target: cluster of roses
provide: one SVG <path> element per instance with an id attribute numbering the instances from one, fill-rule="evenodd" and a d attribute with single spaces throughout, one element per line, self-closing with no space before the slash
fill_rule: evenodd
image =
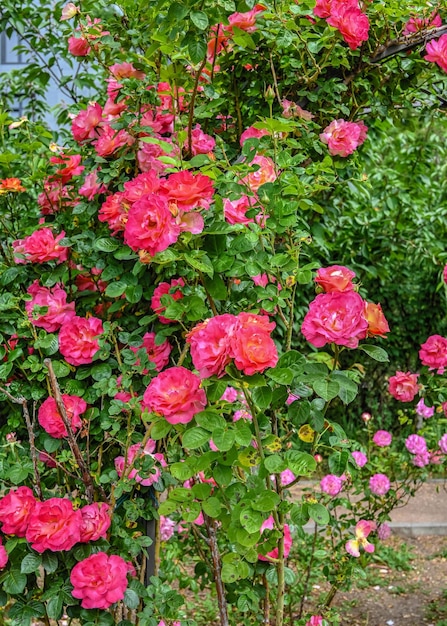
<path id="1" fill-rule="evenodd" d="M 321 18 L 325 18 L 329 25 L 334 27 L 339 31 L 351 50 L 357 49 L 363 42 L 368 40 L 369 24 L 368 17 L 360 9 L 358 0 L 317 0 L 316 4 L 313 11 L 315 15 Z"/>
<path id="2" fill-rule="evenodd" d="M 431 451 L 428 448 L 427 442 L 423 436 L 415 434 L 411 435 L 406 439 L 405 444 L 406 449 L 413 455 L 412 460 L 413 465 L 422 468 L 430 464 L 434 464 L 438 465 L 443 462 L 442 455 L 447 455 L 447 433 L 445 433 L 438 442 L 439 449 Z"/>
<path id="3" fill-rule="evenodd" d="M 23 486 L 12 490 L 0 499 L 0 517 L 1 529 L 4 534 L 26 538 L 32 549 L 39 553 L 49 550 L 53 552 L 69 551 L 78 543 L 93 542 L 106 537 L 111 521 L 109 515 L 109 504 L 96 502 L 74 510 L 71 501 L 65 498 L 54 497 L 44 501 L 36 500 L 30 488 Z M 134 571 L 133 566 L 118 556 L 109 556 L 103 552 L 99 552 L 76 564 L 72 570 L 70 579 L 74 587 L 71 595 L 82 600 L 83 608 L 107 608 L 116 601 L 123 599 L 128 582 L 127 574 Z M 7 564 L 7 554 L 0 545 L 0 568 Z"/>
<path id="4" fill-rule="evenodd" d="M 360 295 L 355 291 L 355 286 L 352 281 L 356 274 L 344 266 L 335 265 L 325 268 L 319 268 L 314 282 L 325 292 L 319 294 L 310 304 L 301 328 L 302 333 L 310 343 L 317 347 L 322 347 L 328 343 L 333 343 L 351 348 L 356 348 L 360 340 L 370 336 L 385 337 L 389 331 L 389 327 L 380 305 L 364 301 Z"/>

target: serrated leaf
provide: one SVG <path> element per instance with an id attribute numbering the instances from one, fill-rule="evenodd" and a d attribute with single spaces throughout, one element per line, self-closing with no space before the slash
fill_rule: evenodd
<path id="1" fill-rule="evenodd" d="M 22 574 L 36 573 L 42 562 L 42 558 L 41 555 L 35 554 L 27 554 L 22 561 L 20 570 Z"/>
<path id="2" fill-rule="evenodd" d="M 377 346 L 366 344 L 364 344 L 357 347 L 362 350 L 372 358 L 379 362 L 388 362 L 389 358 L 387 353 L 384 349 Z"/>
<path id="3" fill-rule="evenodd" d="M 267 386 L 263 387 L 258 387 L 252 390 L 252 398 L 255 404 L 262 410 L 267 408 L 270 406 L 272 399 L 272 390 Z"/>
<path id="4" fill-rule="evenodd" d="M 221 428 L 225 428 L 226 424 L 225 419 L 221 415 L 214 411 L 209 410 L 207 411 L 203 411 L 195 415 L 195 420 L 198 425 L 207 430 L 211 432 L 216 429 Z"/>
<path id="5" fill-rule="evenodd" d="M 104 252 L 113 252 L 117 250 L 120 246 L 119 242 L 110 238 L 100 238 L 95 241 L 93 247 L 97 250 Z"/>
<path id="6" fill-rule="evenodd" d="M 215 497 L 211 497 L 206 500 L 202 502 L 202 507 L 204 512 L 209 516 L 213 518 L 217 518 L 221 511 L 222 505 L 219 499 Z"/>
<path id="7" fill-rule="evenodd" d="M 124 597 L 124 603 L 128 608 L 133 609 L 137 609 L 139 605 L 140 602 L 138 594 L 132 589 L 128 588 L 125 592 Z"/>
<path id="8" fill-rule="evenodd" d="M 106 287 L 105 294 L 107 297 L 114 298 L 120 297 L 126 290 L 127 286 L 127 283 L 121 280 L 111 283 Z"/>
<path id="9" fill-rule="evenodd" d="M 190 449 L 196 449 L 202 446 L 210 441 L 210 433 L 202 428 L 196 427 L 188 430 L 183 434 L 182 438 L 182 442 L 184 447 Z"/>
<path id="10" fill-rule="evenodd" d="M 264 465 L 268 472 L 273 474 L 274 473 L 280 473 L 286 469 L 287 465 L 283 458 L 278 455 L 275 454 L 265 457 Z"/>
<path id="11" fill-rule="evenodd" d="M 297 476 L 304 476 L 309 474 L 316 470 L 316 462 L 313 456 L 307 453 L 293 450 L 287 452 L 285 456 L 288 468 Z"/>
<path id="12" fill-rule="evenodd" d="M 225 430 L 222 428 L 218 428 L 212 431 L 212 437 L 213 441 L 219 451 L 227 451 L 231 449 L 235 441 L 235 432 L 232 430 Z"/>
<path id="13" fill-rule="evenodd" d="M 56 571 L 58 566 L 58 559 L 57 554 L 50 552 L 47 549 L 42 556 L 42 564 L 44 568 L 47 573 L 52 573 Z"/>
<path id="14" fill-rule="evenodd" d="M 280 368 L 276 367 L 266 371 L 266 375 L 278 384 L 285 385 L 290 385 L 293 381 L 295 375 L 294 371 L 290 368 Z"/>
<path id="15" fill-rule="evenodd" d="M 46 606 L 46 610 L 49 618 L 53 620 L 58 620 L 62 616 L 64 603 L 63 594 L 56 594 L 47 602 Z"/>
<path id="16" fill-rule="evenodd" d="M 316 393 L 327 402 L 328 402 L 337 396 L 340 390 L 340 386 L 337 382 L 333 381 L 324 380 L 320 379 L 321 380 L 316 380 L 313 384 L 313 388 Z"/>
<path id="17" fill-rule="evenodd" d="M 168 434 L 172 428 L 171 424 L 165 420 L 161 420 L 154 423 L 151 428 L 151 439 L 158 440 L 164 438 Z"/>
<path id="18" fill-rule="evenodd" d="M 262 512 L 269 512 L 274 510 L 280 501 L 280 497 L 275 492 L 271 491 L 265 491 L 260 494 L 251 502 L 251 506 L 254 510 Z"/>
<path id="19" fill-rule="evenodd" d="M 27 576 L 23 573 L 22 573 L 17 569 L 11 569 L 7 574 L 3 582 L 3 590 L 12 595 L 16 595 L 21 594 L 24 590 L 26 586 L 27 582 Z"/>
<path id="20" fill-rule="evenodd" d="M 208 27 L 209 23 L 207 15 L 202 11 L 192 11 L 190 14 L 190 18 L 194 25 L 200 30 L 206 30 Z"/>

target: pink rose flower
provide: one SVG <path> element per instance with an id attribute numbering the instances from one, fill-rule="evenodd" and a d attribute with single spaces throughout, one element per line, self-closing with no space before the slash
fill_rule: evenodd
<path id="1" fill-rule="evenodd" d="M 419 353 L 419 357 L 423 365 L 427 366 L 431 369 L 436 369 L 438 374 L 443 374 L 446 366 L 447 366 L 447 339 L 439 335 L 431 335 L 421 346 Z"/>
<path id="2" fill-rule="evenodd" d="M 183 298 L 183 292 L 179 289 L 174 290 L 175 287 L 182 287 L 186 285 L 182 277 L 177 279 L 172 279 L 170 283 L 164 282 L 160 283 L 155 289 L 151 301 L 151 307 L 157 315 L 161 323 L 166 324 L 175 323 L 176 320 L 167 318 L 161 315 L 166 310 L 166 306 L 161 304 L 161 298 L 166 295 L 168 295 L 175 301 Z"/>
<path id="3" fill-rule="evenodd" d="M 143 339 L 143 344 L 139 347 L 131 347 L 131 349 L 136 355 L 139 350 L 143 349 L 146 351 L 149 361 L 155 364 L 155 368 L 159 373 L 169 362 L 169 358 L 172 348 L 168 340 L 166 340 L 157 346 L 155 340 L 156 335 L 152 332 L 144 334 Z M 144 369 L 143 373 L 147 373 L 149 371 Z M 139 361 L 135 364 L 138 365 Z"/>
<path id="4" fill-rule="evenodd" d="M 254 32 L 256 29 L 256 18 L 259 13 L 266 9 L 260 4 L 256 4 L 253 9 L 247 12 L 239 13 L 241 12 L 236 12 L 228 16 L 230 27 L 235 27 L 250 33 Z"/>
<path id="5" fill-rule="evenodd" d="M 255 205 L 256 201 L 255 197 L 250 197 L 243 195 L 238 199 L 233 201 L 227 198 L 223 199 L 224 217 L 227 222 L 231 224 L 245 224 L 254 223 L 255 219 L 246 216 L 247 211 L 251 209 Z"/>
<path id="6" fill-rule="evenodd" d="M 269 131 L 266 129 L 256 129 L 255 127 L 251 126 L 250 126 L 241 134 L 240 139 L 240 145 L 243 146 L 246 140 L 252 138 L 259 138 L 263 136 L 269 135 Z"/>
<path id="7" fill-rule="evenodd" d="M 155 453 L 156 441 L 149 439 L 142 450 L 141 443 L 137 443 L 130 446 L 127 451 L 127 464 L 125 457 L 121 456 L 116 457 L 114 461 L 115 468 L 120 478 L 125 472 L 130 480 L 134 480 L 143 486 L 149 486 L 157 482 L 161 475 L 161 471 L 160 466 L 165 468 L 166 462 L 163 454 L 159 453 Z M 139 470 L 132 468 L 128 473 L 128 468 L 133 464 L 136 459 L 142 459 L 146 455 L 150 455 L 155 462 L 148 474 L 141 474 Z"/>
<path id="8" fill-rule="evenodd" d="M 413 374 L 410 372 L 405 373 L 397 370 L 396 375 L 390 377 L 389 379 L 388 392 L 397 400 L 404 402 L 411 402 L 419 391 L 420 385 L 416 382 L 420 374 Z"/>
<path id="9" fill-rule="evenodd" d="M 447 283 L 447 263 L 444 267 L 443 272 L 443 280 L 446 285 Z"/>
<path id="10" fill-rule="evenodd" d="M 57 407 L 55 399 L 49 396 L 41 405 L 38 412 L 38 420 L 43 429 L 51 436 L 55 438 L 62 438 L 68 435 L 67 431 Z M 67 417 L 73 432 L 76 432 L 82 425 L 82 421 L 80 417 L 87 409 L 87 404 L 82 398 L 72 395 L 62 394 L 62 400 L 66 411 Z"/>
<path id="11" fill-rule="evenodd" d="M 373 439 L 372 439 L 375 444 L 380 447 L 386 447 L 390 445 L 392 441 L 392 434 L 387 431 L 383 430 L 379 430 L 374 433 Z"/>
<path id="12" fill-rule="evenodd" d="M 438 40 L 432 40 L 427 43 L 426 48 L 427 55 L 423 58 L 428 61 L 436 63 L 441 69 L 447 72 L 447 34 L 443 34 Z"/>
<path id="13" fill-rule="evenodd" d="M 67 362 L 76 366 L 84 364 L 90 364 L 93 360 L 94 355 L 99 351 L 98 337 L 104 332 L 101 320 L 95 317 L 84 318 L 76 316 L 62 325 L 59 334 L 59 350 Z"/>
<path id="14" fill-rule="evenodd" d="M 288 524 L 284 524 L 284 558 L 287 558 L 290 552 L 292 544 L 292 539 L 290 531 L 290 528 Z M 278 559 L 279 552 L 277 547 L 276 547 L 265 555 L 259 554 L 258 555 L 259 560 L 264 561 L 268 561 L 271 559 Z M 261 526 L 260 530 L 261 534 L 267 529 L 272 530 L 274 527 L 274 520 L 272 515 L 266 520 L 265 520 Z"/>
<path id="15" fill-rule="evenodd" d="M 332 474 L 328 474 L 321 479 L 320 483 L 320 487 L 323 492 L 333 497 L 339 494 L 343 487 L 343 480 L 342 478 Z"/>
<path id="16" fill-rule="evenodd" d="M 427 451 L 422 453 L 414 455 L 413 459 L 412 460 L 413 465 L 417 467 L 422 468 L 430 464 L 431 460 L 430 453 Z"/>
<path id="17" fill-rule="evenodd" d="M 95 541 L 101 538 L 106 539 L 107 531 L 109 529 L 111 522 L 108 512 L 110 508 L 108 504 L 95 502 L 79 509 L 82 517 L 80 528 L 80 543 L 87 543 L 91 541 Z"/>
<path id="18" fill-rule="evenodd" d="M 74 56 L 80 56 L 78 57 L 86 56 L 90 53 L 91 48 L 87 39 L 83 37 L 78 37 L 72 36 L 68 38 L 68 51 Z"/>
<path id="19" fill-rule="evenodd" d="M 17 264 L 34 263 L 42 263 L 55 260 L 58 264 L 68 260 L 68 248 L 58 244 L 65 236 L 65 232 L 63 231 L 55 237 L 51 228 L 45 227 L 37 230 L 29 236 L 21 240 L 17 240 L 12 243 L 14 252 L 24 256 L 24 259 L 16 257 L 14 259 Z"/>
<path id="20" fill-rule="evenodd" d="M 353 451 L 351 454 L 355 461 L 357 466 L 360 468 L 364 467 L 368 461 L 367 457 L 363 452 L 359 451 Z"/>
<path id="21" fill-rule="evenodd" d="M 421 398 L 417 404 L 416 407 L 416 413 L 421 416 L 425 419 L 427 419 L 433 416 L 435 411 L 435 410 L 434 406 L 430 407 L 426 405 L 423 398 Z"/>
<path id="22" fill-rule="evenodd" d="M 108 157 L 125 145 L 130 146 L 136 141 L 126 130 L 116 130 L 106 123 L 102 123 L 98 131 L 98 136 L 92 143 L 98 156 L 103 157 Z"/>
<path id="23" fill-rule="evenodd" d="M 82 196 L 86 198 L 91 201 L 97 195 L 105 193 L 107 189 L 105 185 L 101 183 L 98 179 L 98 171 L 94 170 L 86 175 L 83 185 L 79 188 L 78 193 Z"/>
<path id="24" fill-rule="evenodd" d="M 28 314 L 28 318 L 34 326 L 44 328 L 47 332 L 51 333 L 59 330 L 62 324 L 75 316 L 75 302 L 67 303 L 67 292 L 58 284 L 51 288 L 47 288 L 40 285 L 37 278 L 28 289 L 27 292 L 32 296 L 32 300 L 25 303 L 25 308 Z M 46 307 L 47 311 L 40 311 L 35 307 Z"/>
<path id="25" fill-rule="evenodd" d="M 214 375 L 219 377 L 225 374 L 225 368 L 231 360 L 232 356 L 230 348 L 230 339 L 234 331 L 237 318 L 233 315 L 225 314 L 213 317 L 199 324 L 188 333 L 186 339 L 190 346 L 191 357 L 195 368 L 199 371 L 201 378 L 207 378 Z"/>
<path id="26" fill-rule="evenodd" d="M 215 139 L 209 135 L 203 132 L 199 124 L 197 124 L 192 132 L 192 154 L 195 156 L 199 154 L 206 154 L 211 152 L 214 150 L 216 143 Z M 188 140 L 186 140 L 184 145 L 188 145 Z"/>
<path id="27" fill-rule="evenodd" d="M 305 626 L 323 626 L 323 617 L 319 615 L 314 615 L 307 621 Z"/>
<path id="28" fill-rule="evenodd" d="M 101 106 L 96 102 L 88 105 L 86 110 L 82 110 L 73 118 L 71 128 L 73 137 L 76 142 L 81 143 L 89 139 L 96 139 L 98 136 L 98 129 L 103 121 L 103 112 Z"/>
<path id="29" fill-rule="evenodd" d="M 28 525 L 25 536 L 33 549 L 42 554 L 47 549 L 54 552 L 70 550 L 74 545 L 80 541 L 80 530 L 82 522 L 82 516 L 80 510 L 74 511 L 70 500 L 62 498 L 51 498 L 43 502 L 36 502 L 35 506 L 30 516 Z"/>
<path id="30" fill-rule="evenodd" d="M 169 518 L 162 515 L 160 515 L 160 535 L 162 541 L 167 541 L 173 536 L 175 527 L 176 526 L 176 522 Z"/>
<path id="31" fill-rule="evenodd" d="M 447 433 L 446 432 L 441 438 L 438 443 L 440 449 L 443 454 L 447 454 Z"/>
<path id="32" fill-rule="evenodd" d="M 103 552 L 98 552 L 79 562 L 73 568 L 70 577 L 70 581 L 74 588 L 72 592 L 73 597 L 81 599 L 81 606 L 86 609 L 107 609 L 113 604 L 123 599 L 128 585 L 127 575 L 128 571 L 128 564 L 120 557 L 116 555 L 109 556 Z"/>
<path id="33" fill-rule="evenodd" d="M 166 249 L 172 244 L 176 242 L 180 234 L 180 229 L 174 220 L 166 199 L 162 196 L 154 194 L 148 194 L 133 204 L 129 210 L 128 217 L 124 230 L 124 241 L 134 251 L 144 250 L 151 256 Z"/>
<path id="34" fill-rule="evenodd" d="M 430 17 L 426 18 L 411 17 L 405 25 L 402 35 L 406 36 L 413 34 L 429 28 L 436 28 L 442 26 L 442 22 L 440 17 L 438 13 L 433 13 Z"/>
<path id="35" fill-rule="evenodd" d="M 389 525 L 385 522 L 381 524 L 380 525 L 377 530 L 377 535 L 380 540 L 383 541 L 387 539 L 391 536 L 392 532 L 392 531 Z"/>
<path id="36" fill-rule="evenodd" d="M 339 292 L 354 291 L 354 286 L 351 280 L 357 275 L 353 271 L 343 266 L 335 265 L 328 267 L 319 269 L 316 274 L 315 281 L 326 293 L 335 292 Z"/>
<path id="37" fill-rule="evenodd" d="M 10 535 L 14 535 L 18 537 L 25 537 L 26 532 L 28 525 L 29 519 L 37 501 L 35 498 L 31 489 L 25 486 L 23 486 L 10 490 L 7 495 L 3 496 L 0 500 L 0 522 L 2 525 L 1 531 L 5 534 Z"/>
<path id="38" fill-rule="evenodd" d="M 353 348 L 357 347 L 360 339 L 364 339 L 367 335 L 368 323 L 364 316 L 364 302 L 357 292 L 350 291 L 345 292 L 335 292 L 320 294 L 310 303 L 309 310 L 304 319 L 301 329 L 302 333 L 311 344 L 317 347 L 322 347 L 328 343 L 333 343 Z"/>
<path id="39" fill-rule="evenodd" d="M 372 476 L 369 481 L 369 485 L 371 492 L 375 495 L 381 496 L 386 495 L 390 488 L 391 487 L 389 479 L 385 474 L 378 473 Z"/>
<path id="40" fill-rule="evenodd" d="M 372 521 L 361 520 L 356 524 L 355 531 L 355 539 L 349 540 L 345 545 L 346 551 L 352 556 L 358 558 L 360 555 L 360 548 L 362 548 L 369 553 L 373 553 L 375 549 L 374 545 L 368 542 L 367 538 L 371 532 L 376 529 L 376 523 Z"/>
<path id="41" fill-rule="evenodd" d="M 277 175 L 275 171 L 275 165 L 271 158 L 260 155 L 256 155 L 250 164 L 250 167 L 257 166 L 257 170 L 250 173 L 245 177 L 241 179 L 241 183 L 247 185 L 253 193 L 257 193 L 261 186 L 269 182 L 273 182 L 277 179 Z"/>
<path id="42" fill-rule="evenodd" d="M 344 40 L 348 45 L 351 50 L 357 49 L 363 42 L 368 40 L 369 22 L 368 18 L 358 7 L 353 6 L 349 3 L 345 7 L 342 3 L 337 3 L 331 15 L 326 22 L 339 30 Z"/>
<path id="43" fill-rule="evenodd" d="M 355 151 L 365 141 L 368 129 L 362 121 L 358 122 L 348 122 L 342 119 L 338 119 L 331 122 L 320 135 L 320 139 L 323 143 L 328 144 L 329 152 L 332 156 L 339 155 L 343 157 L 347 157 Z"/>
<path id="44" fill-rule="evenodd" d="M 200 388 L 201 379 L 196 375 L 184 367 L 172 367 L 162 372 L 150 382 L 143 396 L 143 407 L 153 412 L 163 415 L 170 424 L 185 424 L 191 421 L 195 414 L 202 411 L 206 405 L 206 395 L 204 390 Z"/>
<path id="45" fill-rule="evenodd" d="M 115 194 L 108 196 L 99 209 L 98 216 L 99 221 L 107 223 L 114 236 L 119 232 L 123 232 L 127 221 L 127 216 L 130 206 L 130 202 L 127 201 L 123 192 L 116 192 Z"/>
<path id="46" fill-rule="evenodd" d="M 3 546 L 2 541 L 0 538 L 0 569 L 3 569 L 7 564 L 9 560 L 9 557 L 5 547 Z"/>
<path id="47" fill-rule="evenodd" d="M 405 442 L 405 446 L 411 454 L 423 454 L 427 452 L 427 445 L 426 440 L 422 436 L 415 434 L 408 436 Z"/>

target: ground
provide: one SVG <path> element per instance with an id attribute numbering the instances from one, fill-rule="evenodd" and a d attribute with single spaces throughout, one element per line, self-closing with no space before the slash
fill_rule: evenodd
<path id="1" fill-rule="evenodd" d="M 393 537 L 386 542 L 391 549 L 389 555 L 396 554 L 396 561 L 389 559 L 392 569 L 384 563 L 374 563 L 368 569 L 368 585 L 358 584 L 350 592 L 340 593 L 336 598 L 334 605 L 342 608 L 342 626 L 447 626 L 447 537 L 422 537 L 404 539 Z M 405 563 L 408 552 L 414 556 L 409 562 L 411 569 L 402 571 L 394 569 L 396 565 L 402 567 Z"/>

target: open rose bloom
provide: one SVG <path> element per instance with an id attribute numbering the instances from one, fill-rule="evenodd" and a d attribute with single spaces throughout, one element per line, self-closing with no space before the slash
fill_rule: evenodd
<path id="1" fill-rule="evenodd" d="M 367 538 L 372 531 L 376 530 L 376 523 L 372 521 L 361 520 L 356 524 L 355 531 L 355 538 L 348 541 L 345 546 L 347 552 L 352 556 L 359 557 L 361 548 L 366 552 L 373 553 L 376 547 L 368 541 Z"/>
<path id="2" fill-rule="evenodd" d="M 129 570 L 128 565 L 121 557 L 114 555 L 109 556 L 103 552 L 98 552 L 79 562 L 73 568 L 70 577 L 70 581 L 73 586 L 72 596 L 81 600 L 81 607 L 88 609 L 107 609 L 116 602 L 123 599 L 128 585 L 127 574 Z"/>

